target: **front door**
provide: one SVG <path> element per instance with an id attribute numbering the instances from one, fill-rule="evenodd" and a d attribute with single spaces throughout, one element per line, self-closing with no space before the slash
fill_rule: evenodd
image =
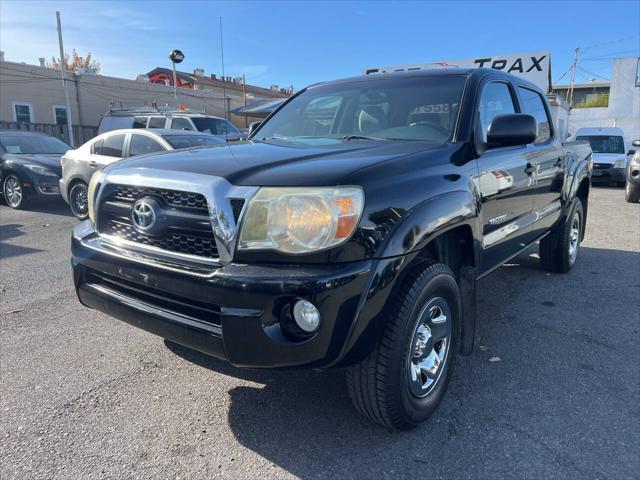
<path id="1" fill-rule="evenodd" d="M 481 219 L 483 231 L 482 257 L 480 270 L 484 272 L 503 262 L 532 241 L 531 226 L 534 221 L 534 178 L 535 166 L 528 162 L 526 148 L 518 146 L 492 149 L 486 150 L 478 159 L 478 174 L 477 185 L 481 201 Z M 486 135 L 492 119 L 498 115 L 514 113 L 518 111 L 512 86 L 508 83 L 501 81 L 488 83 L 483 88 L 478 109 L 478 143 L 486 142 Z"/>

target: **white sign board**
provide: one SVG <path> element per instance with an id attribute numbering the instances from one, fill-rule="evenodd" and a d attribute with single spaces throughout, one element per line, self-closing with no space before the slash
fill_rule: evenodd
<path id="1" fill-rule="evenodd" d="M 366 75 L 381 73 L 387 73 L 434 68 L 491 68 L 520 76 L 539 87 L 545 92 L 549 92 L 551 88 L 551 65 L 549 52 L 527 52 L 529 53 L 488 56 L 458 60 L 451 60 L 417 64 L 385 67 L 377 67 L 367 68 L 362 72 Z"/>

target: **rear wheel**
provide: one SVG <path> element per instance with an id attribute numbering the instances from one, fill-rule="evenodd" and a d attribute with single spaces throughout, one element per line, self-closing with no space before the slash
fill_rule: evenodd
<path id="1" fill-rule="evenodd" d="M 583 207 L 580 199 L 577 196 L 572 203 L 565 221 L 556 229 L 540 241 L 540 258 L 543 268 L 549 271 L 560 273 L 566 273 L 572 268 L 576 261 L 580 246 L 582 230 L 584 222 L 583 215 Z"/>
<path id="2" fill-rule="evenodd" d="M 637 203 L 640 199 L 640 185 L 634 185 L 627 181 L 625 187 L 625 198 L 627 202 L 632 203 Z"/>
<path id="3" fill-rule="evenodd" d="M 461 320 L 461 306 L 460 294 L 456 280 L 451 270 L 446 265 L 433 263 L 410 274 L 398 293 L 386 325 L 378 344 L 368 357 L 347 369 L 347 383 L 350 396 L 354 405 L 359 412 L 378 424 L 392 429 L 405 430 L 417 426 L 433 413 L 444 396 L 450 377 L 459 339 Z"/>
<path id="4" fill-rule="evenodd" d="M 88 215 L 88 188 L 86 183 L 79 181 L 72 186 L 69 192 L 69 202 L 73 215 L 82 220 L 86 219 Z"/>
<path id="5" fill-rule="evenodd" d="M 21 209 L 25 207 L 28 201 L 27 194 L 18 177 L 14 174 L 10 174 L 5 179 L 3 183 L 3 196 L 8 206 L 15 209 Z"/>

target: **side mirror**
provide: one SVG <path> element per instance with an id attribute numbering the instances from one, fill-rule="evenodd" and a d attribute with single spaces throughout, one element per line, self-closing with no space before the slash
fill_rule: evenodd
<path id="1" fill-rule="evenodd" d="M 535 118 L 531 115 L 518 113 L 520 114 L 507 114 L 494 117 L 489 126 L 487 134 L 487 140 L 488 148 L 497 148 L 502 147 L 526 145 L 534 142 L 537 134 L 537 126 Z"/>
<path id="2" fill-rule="evenodd" d="M 256 129 L 260 126 L 262 122 L 257 121 L 255 122 L 251 122 L 253 123 L 249 124 L 248 131 L 248 136 L 251 136 Z"/>
<path id="3" fill-rule="evenodd" d="M 636 151 L 637 150 L 631 149 L 627 152 L 627 155 L 632 156 L 630 155 L 635 155 Z"/>

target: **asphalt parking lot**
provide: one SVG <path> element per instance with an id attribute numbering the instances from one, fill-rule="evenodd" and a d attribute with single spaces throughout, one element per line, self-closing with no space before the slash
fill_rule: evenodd
<path id="1" fill-rule="evenodd" d="M 359 417 L 348 400 L 341 372 L 239 370 L 206 356 L 164 343 L 161 339 L 80 306 L 73 291 L 69 263 L 69 232 L 75 221 L 61 202 L 38 207 L 37 211 L 16 211 L 0 206 L 0 478 L 15 478 L 285 478 L 639 478 L 640 463 L 640 205 L 625 204 L 623 189 L 593 188 L 586 235 L 576 268 L 568 275 L 549 274 L 540 269 L 534 249 L 480 282 L 479 289 L 479 339 L 473 356 L 459 358 L 449 391 L 437 413 L 424 426 L 407 433 L 389 433 Z"/>

